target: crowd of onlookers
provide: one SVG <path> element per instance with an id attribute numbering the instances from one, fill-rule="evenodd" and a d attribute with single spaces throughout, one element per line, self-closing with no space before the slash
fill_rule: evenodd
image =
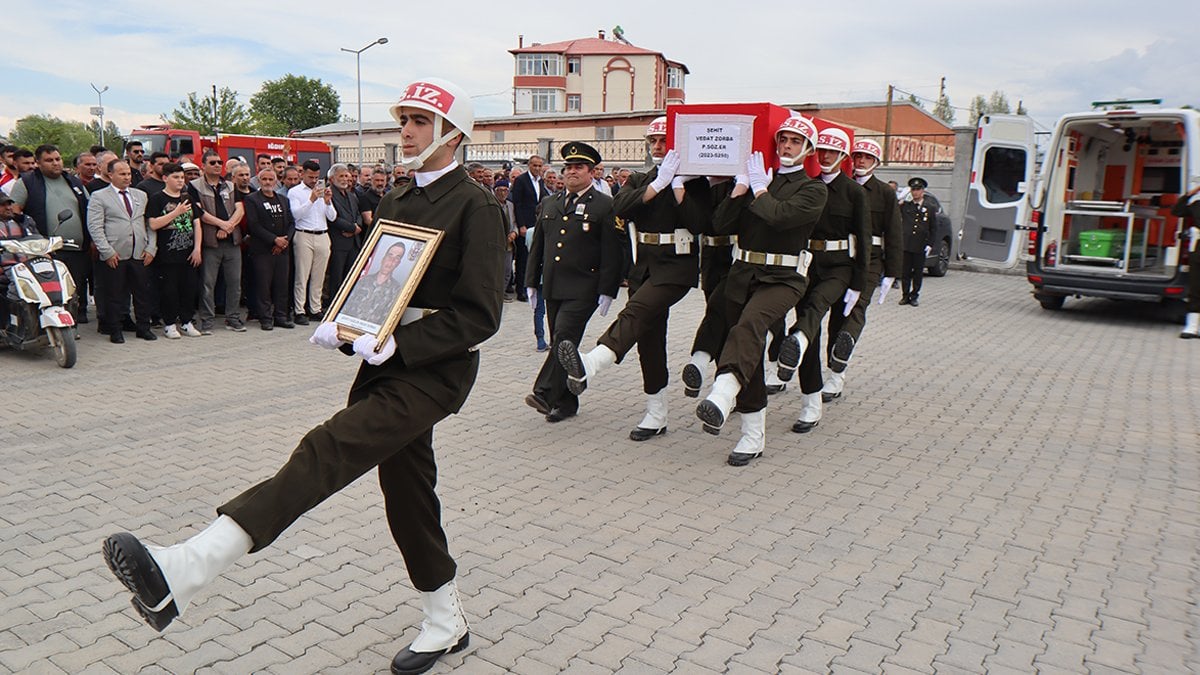
<path id="1" fill-rule="evenodd" d="M 93 297 L 98 331 L 121 343 L 127 331 L 145 340 L 157 340 L 156 327 L 169 339 L 211 335 L 221 314 L 226 329 L 244 333 L 247 322 L 257 322 L 264 331 L 318 321 L 357 257 L 383 195 L 412 179 L 403 166 L 341 164 L 324 167 L 312 160 L 293 166 L 282 157 L 259 153 L 251 164 L 244 158 L 224 159 L 207 149 L 198 158 L 145 151 L 141 142 L 129 141 L 121 155 L 100 146 L 66 159 L 53 144 L 30 150 L 9 145 L 0 147 L 0 237 L 20 236 L 25 232 L 62 237 L 65 245 L 54 255 L 68 266 L 78 291 L 68 306 L 78 325 L 90 323 L 88 297 Z M 522 280 L 535 202 L 562 189 L 562 177 L 536 155 L 522 169 L 506 161 L 498 170 L 473 162 L 464 167 L 472 179 L 493 191 L 504 208 L 509 227 L 506 301 L 526 300 Z M 615 194 L 630 176 L 627 169 L 605 173 L 602 164 L 594 171 L 596 189 Z M 540 316 L 535 329 L 539 347 L 545 345 Z M 8 280 L 0 273 L 0 287 Z"/>

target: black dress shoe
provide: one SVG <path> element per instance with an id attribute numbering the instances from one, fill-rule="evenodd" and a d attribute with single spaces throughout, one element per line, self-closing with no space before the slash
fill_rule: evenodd
<path id="1" fill-rule="evenodd" d="M 547 415 L 551 413 L 552 409 L 545 399 L 536 393 L 532 393 L 527 395 L 524 400 L 525 404 L 533 408 L 540 414 Z"/>
<path id="2" fill-rule="evenodd" d="M 689 363 L 684 368 L 682 374 L 682 379 L 685 385 L 684 393 L 686 397 L 694 398 L 698 398 L 700 390 L 703 385 L 703 375 L 700 369 L 695 364 Z"/>
<path id="3" fill-rule="evenodd" d="M 260 326 L 261 330 L 269 331 L 273 330 L 274 326 L 273 321 L 269 320 L 260 320 Z"/>
<path id="4" fill-rule="evenodd" d="M 914 297 L 912 297 L 909 301 L 909 305 L 913 307 L 918 307 L 919 303 L 918 298 Z"/>
<path id="5" fill-rule="evenodd" d="M 108 333 L 109 337 L 111 343 L 118 344 L 123 344 L 125 341 L 122 331 L 115 331 Z"/>
<path id="6" fill-rule="evenodd" d="M 153 341 L 157 340 L 157 336 L 149 329 L 138 329 L 135 334 L 139 338 L 146 341 Z"/>
<path id="7" fill-rule="evenodd" d="M 810 422 L 798 420 L 792 425 L 792 431 L 796 433 L 806 433 L 810 431 L 818 425 L 820 421 L 814 422 Z"/>
<path id="8" fill-rule="evenodd" d="M 727 459 L 727 465 L 738 467 L 747 465 L 752 460 L 762 455 L 762 453 L 746 453 L 732 452 Z"/>
<path id="9" fill-rule="evenodd" d="M 575 416 L 578 412 L 569 412 L 565 411 L 560 408 L 553 408 L 549 413 L 545 415 L 545 420 L 550 423 L 556 423 L 571 417 Z"/>
<path id="10" fill-rule="evenodd" d="M 555 348 L 557 359 L 567 374 L 567 383 L 568 389 L 573 395 L 578 396 L 586 390 L 587 386 L 586 373 L 577 347 L 572 341 L 565 339 L 560 341 Z"/>
<path id="11" fill-rule="evenodd" d="M 773 384 L 764 386 L 768 395 L 774 395 L 786 390 L 787 384 L 786 383 L 782 384 Z"/>
<path id="12" fill-rule="evenodd" d="M 133 594 L 132 605 L 150 626 L 161 633 L 178 615 L 178 609 L 173 599 L 160 610 L 152 610 L 168 598 L 169 590 L 165 577 L 145 547 L 135 536 L 129 533 L 120 533 L 109 536 L 103 543 L 102 552 L 108 567 L 120 582 Z"/>
<path id="13" fill-rule="evenodd" d="M 778 376 L 780 380 L 787 382 L 791 380 L 796 371 L 803 356 L 800 350 L 800 345 L 799 340 L 795 334 L 789 334 L 784 339 L 781 345 L 778 363 Z"/>
<path id="14" fill-rule="evenodd" d="M 302 313 L 295 314 L 294 323 L 297 325 L 305 326 L 310 324 L 308 317 Z"/>
<path id="15" fill-rule="evenodd" d="M 292 321 L 286 318 L 278 318 L 273 320 L 274 326 L 279 328 L 286 329 L 294 329 L 296 324 Z"/>
<path id="16" fill-rule="evenodd" d="M 440 657 L 445 654 L 456 653 L 466 648 L 469 643 L 469 633 L 464 636 L 454 645 L 442 652 L 413 652 L 408 647 L 396 654 L 391 665 L 391 672 L 395 675 L 414 675 L 429 671 Z"/>
<path id="17" fill-rule="evenodd" d="M 652 429 L 640 427 L 636 427 L 630 432 L 629 437 L 632 441 L 644 441 L 657 436 L 665 434 L 667 430 L 666 426 L 656 429 Z"/>
<path id="18" fill-rule="evenodd" d="M 901 305 L 907 305 L 910 303 L 910 299 L 907 295 L 900 300 L 898 304 Z"/>
<path id="19" fill-rule="evenodd" d="M 842 396 L 842 392 L 832 393 L 826 392 L 822 392 L 822 401 L 826 403 L 830 402 Z"/>
<path id="20" fill-rule="evenodd" d="M 855 340 L 848 331 L 840 331 L 836 337 L 830 353 L 829 364 L 831 371 L 838 373 L 843 372 L 847 366 L 853 351 L 855 344 Z"/>

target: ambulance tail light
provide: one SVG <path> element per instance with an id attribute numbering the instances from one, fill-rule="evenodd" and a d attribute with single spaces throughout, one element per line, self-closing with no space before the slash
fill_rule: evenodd
<path id="1" fill-rule="evenodd" d="M 1036 256 L 1037 252 L 1037 234 L 1040 229 L 1041 217 L 1041 211 L 1037 210 L 1033 210 L 1031 214 L 1031 227 L 1028 233 L 1027 254 L 1031 256 Z"/>
<path id="2" fill-rule="evenodd" d="M 1182 298 L 1185 294 L 1185 288 L 1177 286 L 1169 286 L 1164 289 L 1164 295 L 1169 298 Z"/>

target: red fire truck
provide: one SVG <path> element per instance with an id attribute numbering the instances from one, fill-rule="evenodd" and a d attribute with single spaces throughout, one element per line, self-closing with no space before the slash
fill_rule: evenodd
<path id="1" fill-rule="evenodd" d="M 198 164 L 203 151 L 210 149 L 218 153 L 223 161 L 240 156 L 252 167 L 255 163 L 255 157 L 259 154 L 283 157 L 290 165 L 298 165 L 310 159 L 318 161 L 324 169 L 332 165 L 332 149 L 327 143 L 305 139 L 228 134 L 204 136 L 193 130 L 172 128 L 169 124 L 145 126 L 134 130 L 127 140 L 141 142 L 146 155 L 160 151 L 189 158 Z"/>

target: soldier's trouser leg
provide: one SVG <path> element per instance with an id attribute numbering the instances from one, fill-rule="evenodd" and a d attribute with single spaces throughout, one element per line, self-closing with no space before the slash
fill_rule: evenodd
<path id="1" fill-rule="evenodd" d="M 378 466 L 378 473 L 381 490 L 384 495 L 389 528 L 404 558 L 410 578 L 418 591 L 432 592 L 455 577 L 456 564 L 449 552 L 446 535 L 441 525 L 440 502 L 436 494 L 437 469 L 432 442 L 431 428 Z"/>
<path id="2" fill-rule="evenodd" d="M 453 576 L 453 562 L 445 551 L 444 533 L 435 514 L 441 509 L 434 491 L 436 476 L 430 443 L 432 426 L 451 413 L 422 392 L 419 386 L 406 377 L 374 381 L 368 390 L 353 392 L 348 406 L 306 434 L 283 467 L 273 477 L 253 487 L 216 509 L 219 514 L 231 516 L 253 539 L 252 553 L 269 545 L 299 517 L 376 466 L 387 464 L 382 477 L 393 478 L 402 469 L 406 472 L 402 492 L 394 483 L 384 490 L 389 500 L 404 499 L 404 512 L 411 520 L 402 545 L 416 586 L 421 590 L 433 590 Z M 462 356 L 473 361 L 472 372 L 478 368 L 477 353 Z"/>
<path id="3" fill-rule="evenodd" d="M 741 385 L 737 400 L 736 410 L 740 412 L 754 412 L 765 408 L 767 397 L 763 374 L 763 356 L 767 329 L 799 301 L 801 293 L 794 288 L 779 284 L 759 285 L 751 289 L 749 298 L 745 305 L 727 300 L 726 313 L 731 325 L 723 348 L 718 359 L 717 374 L 733 373 Z"/>
<path id="4" fill-rule="evenodd" d="M 714 356 L 719 354 L 724 344 L 728 330 L 726 311 L 727 302 L 724 297 L 725 283 L 723 279 L 707 298 L 705 312 L 695 334 L 690 353 L 704 352 Z"/>
<path id="5" fill-rule="evenodd" d="M 851 279 L 852 269 L 848 266 L 838 266 L 825 269 L 818 273 L 810 273 L 809 282 L 803 298 L 796 306 L 798 316 L 796 322 L 790 329 L 790 333 L 802 332 L 807 339 L 810 346 L 814 344 L 814 339 L 820 330 L 820 324 L 834 303 L 842 299 Z"/>
<path id="6" fill-rule="evenodd" d="M 616 354 L 618 364 L 636 343 L 638 348 L 645 393 L 656 394 L 667 385 L 666 347 L 667 327 L 670 307 L 684 297 L 691 288 L 686 285 L 640 283 L 636 288 L 631 286 L 628 302 L 598 342 L 612 350 Z"/>
<path id="7" fill-rule="evenodd" d="M 540 371 L 535 382 L 534 391 L 540 396 L 553 408 L 559 408 L 568 413 L 575 413 L 578 409 L 578 398 L 567 389 L 567 373 L 562 367 L 556 355 L 557 343 L 566 338 L 579 345 L 588 322 L 596 308 L 596 300 L 562 300 L 546 299 L 546 306 L 552 346 Z"/>
<path id="8" fill-rule="evenodd" d="M 867 288 L 862 294 L 848 316 L 844 316 L 845 304 L 841 298 L 831 307 L 827 324 L 829 339 L 827 351 L 831 350 L 837 336 L 839 332 L 844 331 L 850 334 L 856 344 L 865 326 L 867 309 L 871 302 L 874 292 L 880 281 L 881 275 L 878 269 L 873 268 L 867 272 Z"/>
<path id="9" fill-rule="evenodd" d="M 801 391 L 805 394 L 811 394 L 821 391 L 823 384 L 821 365 L 821 357 L 822 353 L 821 344 L 822 331 L 819 322 L 815 335 L 810 338 L 810 343 L 802 358 L 798 369 Z"/>
<path id="10" fill-rule="evenodd" d="M 909 298 L 916 296 L 920 292 L 923 273 L 923 265 L 925 258 L 923 252 L 911 252 L 905 251 L 903 255 L 902 268 L 902 289 L 904 297 Z"/>
<path id="11" fill-rule="evenodd" d="M 705 295 L 706 301 L 710 301 L 716 290 L 728 275 L 732 262 L 732 246 L 719 246 L 717 247 L 703 247 L 701 254 L 701 287 Z"/>
<path id="12" fill-rule="evenodd" d="M 1197 250 L 1191 254 L 1191 259 L 1196 260 L 1198 264 L 1193 264 L 1188 273 L 1188 290 L 1187 311 L 1190 313 L 1200 313 L 1200 246 Z"/>

